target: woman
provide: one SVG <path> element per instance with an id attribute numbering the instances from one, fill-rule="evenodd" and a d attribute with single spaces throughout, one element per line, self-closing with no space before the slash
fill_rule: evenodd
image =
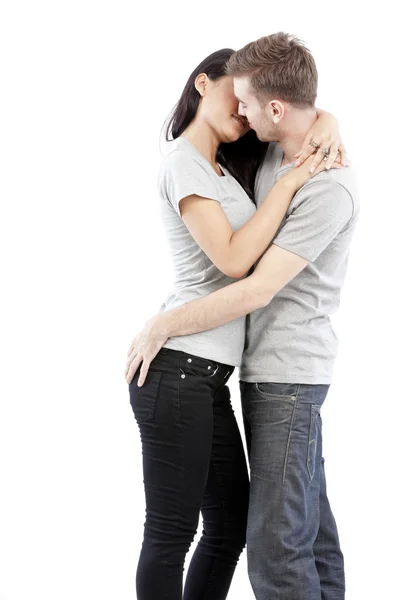
<path id="1" fill-rule="evenodd" d="M 203 518 L 204 531 L 190 565 L 183 595 L 185 600 L 221 600 L 226 598 L 237 562 L 245 544 L 249 484 L 245 456 L 227 385 L 234 368 L 240 364 L 245 336 L 245 319 L 241 318 L 210 331 L 169 339 L 151 364 L 145 384 L 141 387 L 137 386 L 138 371 L 130 383 L 130 401 L 141 433 L 146 501 L 146 519 L 143 544 L 137 572 L 137 596 L 139 600 L 181 600 L 184 560 L 197 529 L 200 510 Z M 233 93 L 233 80 L 224 74 L 224 66 L 234 50 L 222 50 L 207 57 L 190 76 L 167 129 L 172 131 L 171 150 L 162 164 L 159 181 L 162 213 L 176 274 L 175 287 L 161 309 L 166 310 L 205 295 L 244 277 L 273 240 L 293 196 L 311 176 L 309 170 L 311 159 L 279 180 L 257 212 L 253 201 L 255 176 L 268 146 L 258 141 L 238 112 L 238 103 Z M 314 175 L 326 167 L 323 162 Z"/>

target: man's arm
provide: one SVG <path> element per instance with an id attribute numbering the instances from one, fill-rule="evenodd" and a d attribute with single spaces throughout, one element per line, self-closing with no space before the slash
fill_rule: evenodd
<path id="1" fill-rule="evenodd" d="M 305 268 L 307 261 L 291 252 L 273 244 L 263 256 L 252 275 L 204 297 L 163 313 L 159 313 L 147 323 L 145 327 L 134 340 L 128 352 L 128 360 L 125 371 L 126 382 L 130 384 L 136 372 L 141 364 L 139 379 L 137 383 L 139 387 L 144 384 L 151 362 L 163 346 L 169 337 L 187 335 L 214 328 L 229 322 L 267 305 L 280 290 Z"/>
<path id="2" fill-rule="evenodd" d="M 267 251 L 261 259 L 252 275 L 240 281 L 225 287 L 202 298 L 188 303 L 164 313 L 158 316 L 157 328 L 164 337 L 170 337 L 188 335 L 215 328 L 245 315 L 267 305 L 277 293 L 306 267 L 308 261 L 296 255 L 273 244 Z"/>
<path id="3" fill-rule="evenodd" d="M 275 295 L 306 267 L 309 262 L 314 262 L 341 230 L 353 214 L 353 201 L 349 193 L 343 186 L 331 179 L 321 179 L 312 181 L 301 189 L 293 203 L 291 213 L 274 242 L 261 259 L 252 275 L 202 298 L 167 312 L 161 317 L 158 325 L 167 337 L 187 335 L 214 328 L 265 306 L 272 300 Z"/>
<path id="4" fill-rule="evenodd" d="M 129 383 L 142 361 L 138 386 L 144 382 L 150 364 L 169 337 L 188 335 L 215 328 L 268 305 L 277 293 L 304 269 L 309 262 L 314 262 L 351 218 L 353 213 L 353 201 L 351 195 L 341 184 L 325 179 L 308 183 L 296 196 L 292 204 L 291 213 L 273 244 L 262 257 L 252 275 L 202 298 L 158 315 L 149 321 L 142 332 L 135 338 L 128 352 L 128 363 L 126 369 L 126 378 Z"/>

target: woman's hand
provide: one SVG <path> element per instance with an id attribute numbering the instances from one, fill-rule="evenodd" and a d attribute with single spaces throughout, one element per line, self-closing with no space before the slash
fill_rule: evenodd
<path id="1" fill-rule="evenodd" d="M 295 193 L 310 179 L 314 177 L 321 172 L 325 170 L 327 161 L 322 160 L 312 174 L 310 167 L 315 159 L 311 154 L 306 160 L 299 168 L 293 168 L 287 173 L 281 177 L 279 181 L 284 180 L 291 186 Z M 342 168 L 342 165 L 338 162 L 334 161 L 331 168 Z"/>
<path id="2" fill-rule="evenodd" d="M 334 116 L 327 112 L 317 109 L 318 118 L 308 133 L 305 139 L 301 151 L 295 156 L 296 160 L 295 167 L 302 165 L 310 156 L 314 156 L 310 166 L 310 172 L 313 173 L 324 159 L 325 154 L 328 157 L 323 168 L 330 169 L 335 161 L 339 162 L 343 166 L 351 165 L 347 158 L 347 153 L 343 145 L 339 130 L 338 122 Z"/>

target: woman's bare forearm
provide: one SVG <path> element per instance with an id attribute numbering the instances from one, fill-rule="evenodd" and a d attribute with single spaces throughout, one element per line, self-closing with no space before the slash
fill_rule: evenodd
<path id="1" fill-rule="evenodd" d="M 285 216 L 290 203 L 296 191 L 294 184 L 291 180 L 282 177 L 274 186 L 256 213 L 248 222 L 232 235 L 230 242 L 229 254 L 231 263 L 231 270 L 237 278 L 243 277 L 266 250 L 274 238 L 278 230 L 281 223 Z"/>

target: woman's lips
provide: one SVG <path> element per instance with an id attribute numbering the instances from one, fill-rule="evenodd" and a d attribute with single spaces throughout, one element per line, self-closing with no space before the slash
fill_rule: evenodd
<path id="1" fill-rule="evenodd" d="M 238 118 L 240 117 L 233 116 L 232 118 L 240 125 L 242 130 L 246 129 L 245 128 L 245 125 L 242 119 Z"/>

